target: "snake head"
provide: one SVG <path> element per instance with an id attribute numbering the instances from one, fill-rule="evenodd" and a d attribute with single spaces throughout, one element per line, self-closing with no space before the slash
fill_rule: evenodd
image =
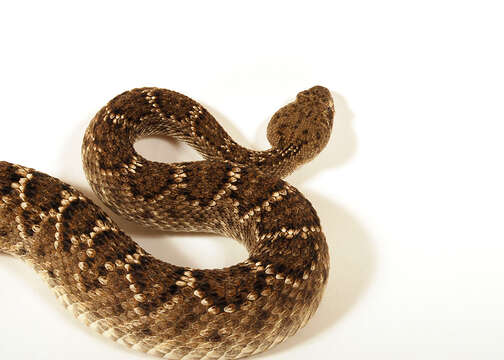
<path id="1" fill-rule="evenodd" d="M 321 86 L 316 86 L 297 94 L 296 100 L 278 110 L 273 116 L 268 124 L 267 133 L 268 140 L 272 146 L 282 151 L 285 151 L 296 156 L 299 163 L 304 163 L 315 157 L 326 145 L 329 139 L 332 127 L 334 114 L 334 104 L 329 90 Z"/>

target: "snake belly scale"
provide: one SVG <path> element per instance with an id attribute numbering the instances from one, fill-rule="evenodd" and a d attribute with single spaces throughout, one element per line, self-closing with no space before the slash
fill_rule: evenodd
<path id="1" fill-rule="evenodd" d="M 281 179 L 318 154 L 328 142 L 333 122 L 334 108 L 330 92 L 319 85 L 299 93 L 294 101 L 277 111 L 268 123 L 267 136 L 272 149 L 261 151 L 249 150 L 237 144 L 202 106 L 190 98 L 173 91 L 155 88 L 134 89 L 118 95 L 97 113 L 86 130 L 82 147 L 82 158 L 86 176 L 94 192 L 115 213 L 148 227 L 173 231 L 202 231 L 215 233 L 238 240 L 249 251 L 249 259 L 223 269 L 195 269 L 172 265 L 150 255 L 121 230 L 106 213 L 70 185 L 35 170 L 6 162 L 0 162 L 0 251 L 13 255 L 30 264 L 45 280 L 65 306 L 81 321 L 107 337 L 140 351 L 170 359 L 234 359 L 262 352 L 292 335 L 309 320 L 318 306 L 327 282 L 329 266 L 328 248 L 315 210 L 298 190 Z M 136 153 L 132 144 L 139 138 L 156 134 L 168 135 L 187 143 L 198 151 L 205 160 L 170 164 L 150 161 Z"/>

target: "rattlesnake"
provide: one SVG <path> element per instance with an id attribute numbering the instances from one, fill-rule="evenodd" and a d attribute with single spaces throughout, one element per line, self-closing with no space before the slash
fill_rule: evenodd
<path id="1" fill-rule="evenodd" d="M 234 359 L 263 351 L 292 335 L 307 322 L 317 308 L 328 278 L 329 260 L 327 245 L 314 209 L 298 190 L 281 179 L 320 152 L 329 140 L 334 111 L 331 95 L 327 89 L 317 86 L 298 94 L 296 100 L 277 111 L 268 124 L 267 137 L 273 148 L 265 151 L 252 151 L 238 145 L 200 104 L 176 92 L 155 88 L 134 89 L 118 95 L 97 113 L 86 130 L 82 147 L 83 166 L 89 183 L 100 199 L 117 214 L 146 226 L 163 230 L 212 232 L 236 239 L 244 244 L 250 256 L 247 260 L 227 268 L 202 270 L 168 264 L 147 253 L 118 227 L 107 214 L 71 186 L 47 175 L 26 167 L 0 161 L 0 251 L 13 255 L 32 265 L 42 276 L 67 308 L 81 321 L 106 336 L 141 351 L 171 359 Z M 169 135 L 187 143 L 198 151 L 206 160 L 171 164 L 148 161 L 132 148 L 136 139 L 155 134 Z"/>

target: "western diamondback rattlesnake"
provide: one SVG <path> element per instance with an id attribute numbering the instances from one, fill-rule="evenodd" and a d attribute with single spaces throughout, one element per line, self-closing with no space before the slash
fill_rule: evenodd
<path id="1" fill-rule="evenodd" d="M 23 166 L 0 161 L 0 250 L 16 256 L 32 265 L 43 277 L 68 309 L 80 320 L 102 334 L 136 349 L 170 359 L 234 359 L 263 351 L 292 335 L 307 322 L 318 306 L 327 280 L 329 264 L 328 249 L 315 210 L 299 191 L 280 179 L 320 152 L 329 139 L 334 111 L 331 96 L 327 89 L 317 86 L 298 94 L 296 100 L 277 111 L 268 125 L 267 137 L 273 148 L 266 151 L 251 151 L 235 143 L 215 120 L 200 104 L 176 92 L 154 88 L 133 89 L 116 97 L 97 113 L 86 131 L 82 148 L 83 164 L 88 181 L 100 199 L 116 213 L 140 224 L 164 230 L 191 231 L 208 231 L 234 238 L 243 243 L 251 256 L 245 261 L 227 268 L 200 270 L 168 264 L 148 254 L 118 228 L 104 212 L 72 187 L 54 178 Z M 149 161 L 136 153 L 132 146 L 137 138 L 154 134 L 169 135 L 187 143 L 199 151 L 206 160 L 170 164 Z"/>

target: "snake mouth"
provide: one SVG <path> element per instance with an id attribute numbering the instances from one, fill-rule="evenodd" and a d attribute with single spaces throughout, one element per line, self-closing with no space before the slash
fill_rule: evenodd
<path id="1" fill-rule="evenodd" d="M 333 124 L 334 116 L 335 112 L 334 108 L 334 104 L 332 100 L 332 98 L 330 102 L 330 103 L 326 109 L 325 111 L 327 126 L 328 124 L 329 128 L 332 128 Z"/>

